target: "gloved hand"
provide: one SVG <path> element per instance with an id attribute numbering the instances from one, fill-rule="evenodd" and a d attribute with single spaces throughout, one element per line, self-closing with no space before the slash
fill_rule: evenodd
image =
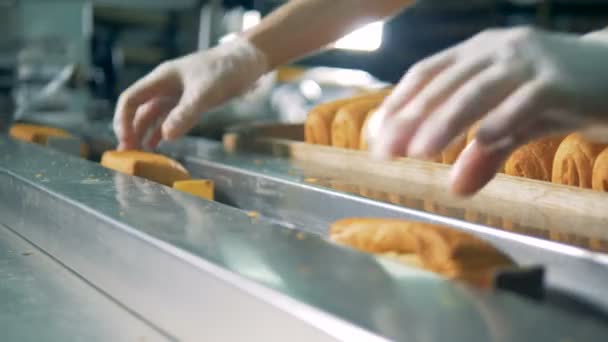
<path id="1" fill-rule="evenodd" d="M 118 149 L 139 149 L 144 143 L 150 148 L 155 147 L 161 139 L 172 140 L 181 136 L 193 127 L 203 113 L 244 92 L 256 82 L 268 69 L 266 56 L 245 38 L 240 38 L 206 51 L 197 52 L 159 65 L 156 69 L 123 92 L 119 99 L 114 118 L 114 130 L 120 143 Z"/>
<path id="2" fill-rule="evenodd" d="M 484 31 L 469 40 L 418 63 L 404 77 L 370 122 L 368 132 L 373 154 L 381 159 L 405 154 L 416 157 L 430 157 L 438 153 L 477 120 L 482 120 L 474 143 L 464 151 L 452 169 L 452 191 L 464 195 L 474 193 L 491 180 L 502 162 L 512 150 L 532 139 L 545 135 L 564 133 L 608 124 L 608 67 L 604 66 L 608 58 L 608 42 L 601 39 L 583 39 L 575 35 L 555 34 L 527 28 Z"/>

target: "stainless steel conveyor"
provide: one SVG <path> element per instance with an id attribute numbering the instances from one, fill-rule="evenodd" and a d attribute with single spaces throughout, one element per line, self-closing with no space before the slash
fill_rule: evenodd
<path id="1" fill-rule="evenodd" d="M 281 175 L 289 166 L 275 160 L 275 167 L 261 166 L 258 171 L 242 163 L 248 158 L 223 155 L 216 144 L 198 143 L 165 146 L 165 153 L 180 154 L 192 173 L 213 177 L 219 185 L 220 197 L 237 208 L 192 197 L 144 180 L 115 173 L 96 164 L 37 146 L 15 142 L 2 136 L 0 145 L 0 223 L 59 262 L 64 271 L 69 270 L 143 321 L 154 331 L 161 331 L 170 339 L 193 341 L 335 341 L 411 340 L 424 341 L 499 341 L 546 340 L 599 341 L 605 338 L 608 328 L 601 320 L 503 292 L 488 294 L 448 282 L 430 274 L 334 245 L 323 237 L 324 222 L 359 210 L 361 214 L 410 216 L 443 221 L 502 243 L 509 253 L 523 251 L 524 259 L 533 262 L 558 257 L 560 250 L 549 244 L 535 254 L 531 252 L 535 241 L 498 234 L 474 225 L 466 225 L 333 192 L 309 186 L 298 186 L 297 176 Z M 603 260 L 576 254 L 574 249 L 569 251 L 580 267 L 603 276 Z M 260 210 L 262 218 L 250 217 L 245 210 Z M 251 185 L 260 196 L 252 198 Z"/>
<path id="2" fill-rule="evenodd" d="M 50 342 L 73 341 L 171 341 L 170 337 L 116 302 L 78 276 L 67 269 L 42 251 L 21 238 L 5 226 L 0 225 L 0 301 L 2 305 L 0 312 L 0 329 L 3 341 L 18 341 L 23 342 L 46 341 Z"/>

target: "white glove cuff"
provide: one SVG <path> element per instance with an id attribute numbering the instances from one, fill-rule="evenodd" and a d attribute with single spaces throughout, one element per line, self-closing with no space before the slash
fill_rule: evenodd
<path id="1" fill-rule="evenodd" d="M 266 73 L 269 67 L 268 63 L 268 59 L 264 53 L 251 43 L 248 39 L 240 37 L 229 41 L 216 47 L 214 53 L 220 54 L 220 57 L 233 61 L 233 65 L 239 69 L 243 76 L 253 82 Z"/>

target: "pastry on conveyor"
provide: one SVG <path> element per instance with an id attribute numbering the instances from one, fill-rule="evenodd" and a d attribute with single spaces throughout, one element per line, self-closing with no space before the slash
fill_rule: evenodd
<path id="1" fill-rule="evenodd" d="M 512 153 L 505 163 L 505 173 L 509 175 L 545 181 L 551 181 L 554 157 L 559 146 L 563 139 L 563 137 L 550 136 L 532 141 L 520 147 Z"/>
<path id="2" fill-rule="evenodd" d="M 606 148 L 596 157 L 593 169 L 592 184 L 592 188 L 599 191 L 608 192 L 608 148 Z"/>
<path id="3" fill-rule="evenodd" d="M 415 254 L 424 268 L 450 278 L 476 282 L 499 268 L 515 265 L 511 259 L 488 243 L 470 234 L 442 226 L 420 222 L 396 219 L 368 218 L 349 218 L 335 222 L 330 229 L 330 238 L 337 243 L 349 246 L 362 251 L 383 255 L 390 253 L 394 255 L 405 254 Z"/>
<path id="4" fill-rule="evenodd" d="M 352 247 L 359 250 L 375 254 L 388 253 L 410 254 L 415 253 L 417 244 L 414 236 L 409 233 L 410 225 L 401 220 L 393 219 L 357 218 L 348 218 L 337 221 L 330 227 L 330 236 L 333 241 Z"/>
<path id="5" fill-rule="evenodd" d="M 57 137 L 64 138 L 71 137 L 70 133 L 62 129 L 44 126 L 29 124 L 24 124 L 21 123 L 12 125 L 9 132 L 10 136 L 16 139 L 29 142 L 38 144 L 45 145 L 49 137 Z"/>
<path id="6" fill-rule="evenodd" d="M 341 107 L 337 112 L 331 127 L 331 146 L 350 149 L 360 149 L 360 139 L 364 122 L 370 111 L 378 106 L 382 101 L 382 99 L 365 99 L 352 102 Z"/>
<path id="7" fill-rule="evenodd" d="M 188 193 L 192 195 L 206 199 L 212 201 L 214 200 L 214 184 L 213 180 L 207 179 L 198 179 L 194 180 L 183 180 L 175 181 L 172 185 L 173 188 L 180 191 Z"/>
<path id="8" fill-rule="evenodd" d="M 102 156 L 101 165 L 108 168 L 127 174 L 140 177 L 166 185 L 171 186 L 176 182 L 191 179 L 190 175 L 182 165 L 176 161 L 163 155 L 147 152 L 131 150 L 129 151 L 114 151 L 106 151 Z"/>
<path id="9" fill-rule="evenodd" d="M 20 123 L 17 123 L 12 125 L 9 131 L 9 134 L 12 138 L 23 141 L 43 145 L 47 145 L 49 138 L 72 138 L 73 136 L 68 132 L 62 129 L 40 125 Z M 88 156 L 88 145 L 81 143 L 80 146 L 80 155 L 85 158 Z"/>
<path id="10" fill-rule="evenodd" d="M 592 188 L 592 174 L 595 161 L 601 151 L 605 149 L 607 145 L 593 143 L 587 140 L 582 135 L 574 133 L 567 136 L 560 145 L 555 155 L 553 163 L 552 180 L 553 183 L 569 185 L 585 188 Z"/>
<path id="11" fill-rule="evenodd" d="M 304 125 L 305 129 L 305 142 L 313 144 L 326 145 L 332 145 L 331 136 L 331 127 L 336 114 L 339 109 L 345 105 L 353 101 L 357 101 L 363 99 L 377 99 L 382 100 L 387 96 L 390 90 L 389 89 L 345 99 L 336 100 L 331 102 L 320 104 L 313 108 L 308 114 Z"/>

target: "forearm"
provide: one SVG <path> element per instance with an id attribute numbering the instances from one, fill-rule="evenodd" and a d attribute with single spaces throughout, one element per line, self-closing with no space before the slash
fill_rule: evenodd
<path id="1" fill-rule="evenodd" d="M 271 69 L 314 52 L 345 35 L 360 25 L 384 18 L 395 14 L 413 2 L 412 0 L 293 0 L 279 8 L 263 19 L 260 24 L 244 33 L 251 42 L 267 56 L 269 68 Z"/>

